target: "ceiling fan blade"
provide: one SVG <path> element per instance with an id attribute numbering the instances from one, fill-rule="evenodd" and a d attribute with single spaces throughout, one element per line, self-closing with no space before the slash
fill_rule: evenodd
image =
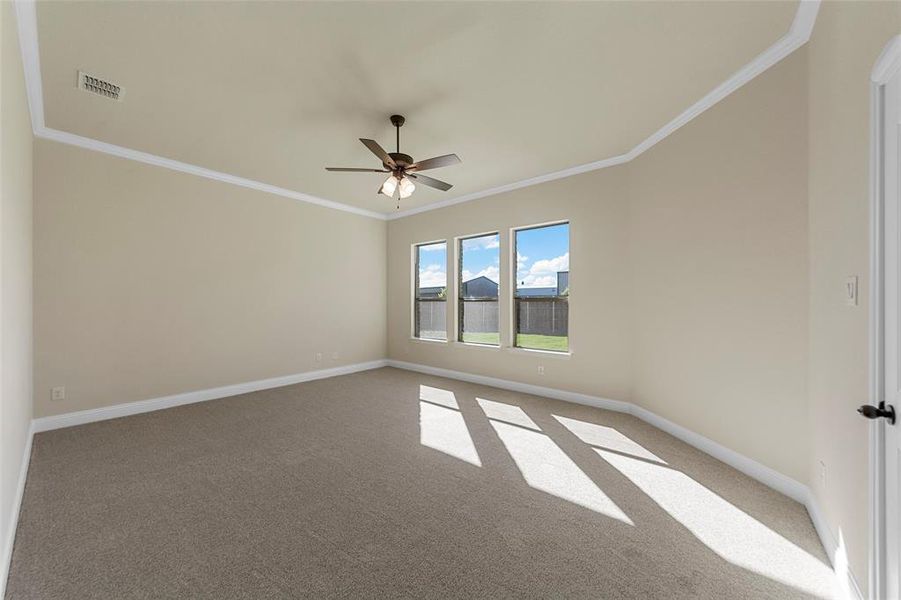
<path id="1" fill-rule="evenodd" d="M 462 162 L 460 158 L 455 154 L 450 154 L 419 161 L 407 168 L 408 171 L 412 170 L 419 171 L 453 165 Z"/>
<path id="2" fill-rule="evenodd" d="M 329 167 L 324 168 L 328 171 L 341 172 L 373 172 L 386 173 L 390 171 L 382 169 L 358 168 L 347 168 Z"/>
<path id="3" fill-rule="evenodd" d="M 427 186 L 435 188 L 443 191 L 447 191 L 453 187 L 452 185 L 442 181 L 420 174 L 407 173 L 406 175 L 414 180 Z"/>
<path id="4" fill-rule="evenodd" d="M 380 145 L 375 140 L 359 138 L 361 142 L 383 162 L 381 163 L 388 165 L 391 169 L 395 169 L 397 165 L 394 161 Z"/>

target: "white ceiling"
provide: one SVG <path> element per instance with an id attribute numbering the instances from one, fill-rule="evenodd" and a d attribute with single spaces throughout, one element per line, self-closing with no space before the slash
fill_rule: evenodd
<path id="1" fill-rule="evenodd" d="M 420 159 L 455 151 L 464 163 L 427 173 L 456 185 L 445 193 L 420 186 L 401 208 L 417 207 L 625 153 L 736 72 L 787 32 L 798 5 L 794 2 L 396 2 L 40 2 L 36 8 L 46 126 L 63 131 L 375 211 L 393 212 L 394 202 L 376 194 L 382 175 L 326 173 L 324 166 L 379 167 L 378 162 L 356 138 L 369 136 L 393 152 L 393 131 L 387 117 L 394 112 L 407 116 L 400 149 Z M 105 77 L 126 88 L 123 102 L 115 102 L 76 89 L 77 70 Z"/>

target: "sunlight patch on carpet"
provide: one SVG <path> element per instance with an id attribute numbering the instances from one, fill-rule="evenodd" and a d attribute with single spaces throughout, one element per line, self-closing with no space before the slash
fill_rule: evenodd
<path id="1" fill-rule="evenodd" d="M 529 486 L 630 525 L 635 525 L 624 512 L 581 470 L 553 440 L 544 434 L 501 422 L 491 421 L 492 425 Z"/>

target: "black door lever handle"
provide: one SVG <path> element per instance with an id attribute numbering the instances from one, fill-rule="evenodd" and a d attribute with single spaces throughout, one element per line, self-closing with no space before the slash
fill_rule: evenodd
<path id="1" fill-rule="evenodd" d="M 859 414 L 868 419 L 886 418 L 890 424 L 894 425 L 896 420 L 896 415 L 894 407 L 891 405 L 886 405 L 884 401 L 881 401 L 878 407 L 868 404 L 860 406 L 857 410 Z"/>

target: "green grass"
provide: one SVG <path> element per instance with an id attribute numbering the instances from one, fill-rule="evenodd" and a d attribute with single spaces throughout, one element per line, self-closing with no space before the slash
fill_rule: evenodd
<path id="1" fill-rule="evenodd" d="M 568 336 L 554 336 L 530 334 L 518 334 L 516 346 L 530 349 L 534 349 L 556 351 L 568 351 Z M 495 332 L 493 333 L 483 333 L 463 332 L 462 341 L 470 343 L 499 345 L 499 334 Z"/>
<path id="2" fill-rule="evenodd" d="M 463 332 L 461 341 L 469 343 L 487 344 L 498 345 L 499 343 L 499 333 L 495 332 L 479 333 L 467 332 Z"/>
<path id="3" fill-rule="evenodd" d="M 557 351 L 568 351 L 568 336 L 556 336 L 529 334 L 518 334 L 516 345 L 523 348 Z"/>

